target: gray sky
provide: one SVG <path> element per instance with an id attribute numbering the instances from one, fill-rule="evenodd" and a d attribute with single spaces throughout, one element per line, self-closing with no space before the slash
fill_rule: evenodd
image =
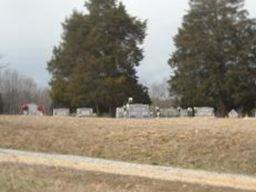
<path id="1" fill-rule="evenodd" d="M 73 9 L 82 10 L 86 10 L 83 8 L 84 0 L 0 0 L 0 52 L 4 57 L 3 61 L 9 64 L 10 68 L 18 70 L 22 74 L 32 77 L 41 85 L 46 86 L 50 78 L 49 74 L 46 70 L 47 61 L 51 58 L 53 46 L 58 44 L 60 40 L 62 29 L 61 24 L 67 16 L 71 14 Z M 138 69 L 138 73 L 141 82 L 149 84 L 162 81 L 162 79 L 169 77 L 170 71 L 167 61 L 174 48 L 172 38 L 177 32 L 178 27 L 181 26 L 182 18 L 188 8 L 188 0 L 122 0 L 126 6 L 129 13 L 142 19 L 148 19 L 148 24 L 147 37 L 144 44 L 145 58 Z M 246 0 L 246 7 L 249 11 L 251 16 L 256 17 L 256 0 Z"/>

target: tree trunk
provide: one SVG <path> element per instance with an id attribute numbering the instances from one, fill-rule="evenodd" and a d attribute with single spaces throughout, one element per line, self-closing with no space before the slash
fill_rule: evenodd
<path id="1" fill-rule="evenodd" d="M 109 107 L 109 113 L 111 117 L 115 117 L 115 109 L 114 108 L 116 107 L 110 106 Z"/>
<path id="2" fill-rule="evenodd" d="M 227 117 L 228 113 L 227 108 L 222 101 L 217 108 L 216 116 L 219 117 L 223 117 L 221 118 Z"/>
<path id="3" fill-rule="evenodd" d="M 100 111 L 99 106 L 97 102 L 95 102 L 95 104 L 97 116 L 100 116 Z"/>

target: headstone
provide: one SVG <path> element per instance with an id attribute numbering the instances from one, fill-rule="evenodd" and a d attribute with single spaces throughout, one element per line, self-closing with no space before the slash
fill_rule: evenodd
<path id="1" fill-rule="evenodd" d="M 256 109 L 253 109 L 250 115 L 250 116 L 255 118 L 256 116 Z"/>
<path id="2" fill-rule="evenodd" d="M 93 109 L 91 108 L 78 108 L 77 111 L 76 116 L 79 117 L 92 117 L 93 115 Z"/>
<path id="3" fill-rule="evenodd" d="M 132 104 L 127 106 L 127 112 L 128 118 L 135 118 L 139 119 L 146 118 L 150 118 L 150 110 L 149 105 L 137 104 Z"/>
<path id="4" fill-rule="evenodd" d="M 208 107 L 196 107 L 195 110 L 195 117 L 212 117 L 216 116 L 214 114 L 214 108 Z"/>
<path id="5" fill-rule="evenodd" d="M 29 103 L 27 104 L 23 104 L 21 108 L 22 108 L 22 111 L 23 115 L 28 115 L 41 116 L 43 115 L 43 111 L 41 106 L 40 108 L 37 104 L 33 103 Z"/>
<path id="6" fill-rule="evenodd" d="M 189 118 L 190 117 L 194 117 L 194 115 L 193 108 L 190 107 L 187 109 L 188 113 Z"/>
<path id="7" fill-rule="evenodd" d="M 188 117 L 189 116 L 188 111 L 187 109 L 181 109 L 179 110 L 180 116 L 181 117 Z"/>
<path id="8" fill-rule="evenodd" d="M 239 116 L 239 115 L 236 110 L 233 109 L 229 114 L 229 116 L 228 114 L 229 118 L 238 118 Z"/>
<path id="9" fill-rule="evenodd" d="M 165 109 L 160 109 L 160 111 L 161 117 L 168 118 L 173 118 L 181 116 L 180 115 L 180 113 L 177 109 L 173 108 L 167 108 Z"/>
<path id="10" fill-rule="evenodd" d="M 59 108 L 57 109 L 53 109 L 53 116 L 69 116 L 70 114 L 70 110 L 66 108 Z"/>
<path id="11" fill-rule="evenodd" d="M 125 115 L 125 111 L 123 107 L 119 108 L 117 108 L 116 111 L 116 118 L 123 118 L 127 115 Z"/>

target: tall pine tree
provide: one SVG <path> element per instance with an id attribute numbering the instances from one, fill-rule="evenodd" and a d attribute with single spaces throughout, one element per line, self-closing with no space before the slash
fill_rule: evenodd
<path id="1" fill-rule="evenodd" d="M 147 88 L 138 83 L 138 79 L 135 69 L 143 58 L 143 52 L 141 45 L 145 37 L 146 23 L 139 20 L 135 17 L 130 16 L 127 12 L 123 4 L 119 3 L 115 0 L 88 0 L 85 5 L 89 13 L 85 14 L 78 12 L 74 12 L 72 16 L 63 23 L 64 32 L 60 46 L 54 48 L 52 60 L 48 63 L 48 71 L 52 74 L 51 87 L 51 95 L 55 106 L 75 107 L 88 106 L 94 107 L 98 114 L 108 112 L 113 115 L 116 107 L 122 105 L 126 102 L 128 97 L 134 97 L 135 102 L 150 103 Z"/>
<path id="2" fill-rule="evenodd" d="M 190 0 L 190 10 L 184 17 L 182 26 L 174 39 L 176 47 L 176 50 L 169 61 L 170 66 L 174 71 L 170 81 L 171 92 L 177 96 L 178 104 L 184 107 L 205 106 L 211 106 L 215 108 L 218 116 L 223 116 L 227 115 L 228 111 L 234 108 L 247 114 L 251 109 L 255 107 L 256 89 L 256 23 L 254 19 L 249 19 L 247 11 L 243 9 L 244 4 L 244 0 Z"/>

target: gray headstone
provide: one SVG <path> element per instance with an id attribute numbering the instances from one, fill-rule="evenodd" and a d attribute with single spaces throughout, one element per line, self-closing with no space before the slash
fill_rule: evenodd
<path id="1" fill-rule="evenodd" d="M 212 117 L 216 116 L 214 114 L 214 108 L 208 107 L 196 107 L 195 110 L 195 116 L 198 117 Z"/>
<path id="2" fill-rule="evenodd" d="M 169 108 L 165 109 L 160 109 L 160 115 L 161 117 L 170 118 L 179 117 L 180 115 L 180 113 L 177 109 L 173 108 Z"/>
<path id="3" fill-rule="evenodd" d="M 53 109 L 53 116 L 69 116 L 70 114 L 70 110 L 66 108 L 59 108 L 57 109 Z"/>
<path id="4" fill-rule="evenodd" d="M 140 119 L 145 118 L 150 118 L 150 110 L 149 105 L 137 104 L 132 104 L 127 106 L 127 112 L 128 118 L 136 118 Z"/>
<path id="5" fill-rule="evenodd" d="M 187 109 L 180 109 L 180 117 L 188 117 L 189 116 L 188 111 Z"/>
<path id="6" fill-rule="evenodd" d="M 77 117 L 92 117 L 93 115 L 93 109 L 91 108 L 78 108 L 77 110 L 77 114 L 76 112 Z"/>
<path id="7" fill-rule="evenodd" d="M 116 118 L 123 118 L 127 115 L 125 115 L 125 111 L 123 107 L 121 108 L 117 108 L 116 111 Z"/>

